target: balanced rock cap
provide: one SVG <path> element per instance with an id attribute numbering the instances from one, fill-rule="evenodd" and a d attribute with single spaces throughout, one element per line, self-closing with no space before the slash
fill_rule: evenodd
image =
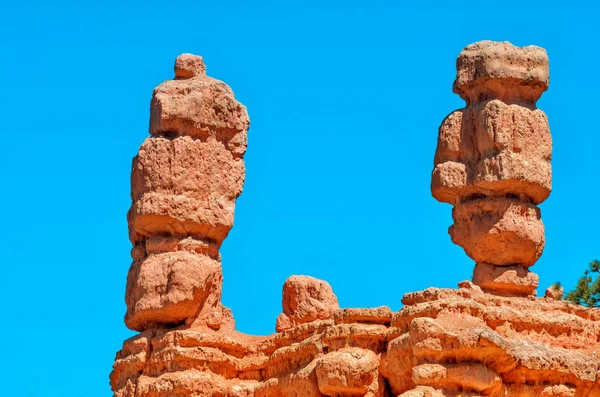
<path id="1" fill-rule="evenodd" d="M 206 69 L 202 57 L 190 54 L 182 54 L 176 59 L 174 67 L 175 73 L 175 78 L 164 82 L 155 88 L 151 102 L 149 133 L 153 136 L 164 137 L 190 136 L 204 141 L 211 137 L 222 143 L 238 158 L 244 154 L 247 144 L 247 134 L 250 123 L 246 107 L 235 99 L 233 91 L 223 82 L 206 75 Z"/>
<path id="2" fill-rule="evenodd" d="M 194 77 L 200 75 L 206 75 L 206 67 L 201 56 L 190 54 L 180 54 L 176 59 L 174 66 L 174 70 L 176 79 L 185 79 Z"/>
<path id="3" fill-rule="evenodd" d="M 456 62 L 457 74 L 452 90 L 469 104 L 473 104 L 490 99 L 500 99 L 506 102 L 527 102 L 534 103 L 548 87 L 549 81 L 549 65 L 547 53 L 542 47 L 533 46 L 517 47 L 508 42 L 481 41 L 467 46 L 459 55 Z"/>

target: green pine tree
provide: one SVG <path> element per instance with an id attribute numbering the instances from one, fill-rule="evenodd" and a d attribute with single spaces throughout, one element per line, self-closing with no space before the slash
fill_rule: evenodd
<path id="1" fill-rule="evenodd" d="M 565 298 L 567 300 L 584 306 L 593 307 L 600 307 L 600 260 L 595 260 L 589 263 L 589 269 L 584 271 L 584 275 L 579 279 L 574 290 L 568 293 Z"/>

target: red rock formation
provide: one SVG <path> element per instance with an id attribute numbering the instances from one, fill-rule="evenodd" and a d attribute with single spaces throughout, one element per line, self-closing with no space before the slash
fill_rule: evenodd
<path id="1" fill-rule="evenodd" d="M 544 51 L 533 46 L 519 49 L 506 43 L 481 42 L 467 47 L 459 57 L 455 91 L 467 100 L 468 107 L 449 116 L 442 124 L 432 188 L 435 198 L 455 204 L 453 236 L 477 262 L 473 282 L 461 282 L 458 289 L 431 289 L 403 295 L 404 308 L 395 314 L 387 307 L 364 309 L 340 309 L 331 287 L 323 281 L 303 276 L 292 276 L 283 284 L 282 313 L 276 321 L 277 333 L 262 338 L 235 332 L 231 313 L 220 304 L 221 274 L 218 249 L 233 223 L 233 207 L 244 179 L 243 156 L 249 119 L 226 85 L 206 76 L 202 58 L 184 54 L 175 61 L 176 79 L 162 84 L 155 91 L 152 103 L 151 134 L 134 161 L 132 175 L 132 208 L 129 215 L 133 263 L 128 279 L 126 324 L 141 333 L 124 342 L 122 350 L 118 352 L 110 379 L 115 397 L 264 397 L 511 396 L 600 397 L 600 310 L 560 302 L 561 291 L 552 289 L 544 299 L 532 297 L 539 278 L 526 269 L 536 260 L 543 245 L 543 228 L 535 205 L 547 197 L 550 188 L 549 137 L 545 116 L 532 105 L 547 86 L 547 62 Z"/>
<path id="2" fill-rule="evenodd" d="M 226 84 L 206 76 L 202 58 L 185 53 L 177 58 L 175 65 L 175 79 L 163 83 L 154 90 L 151 105 L 150 132 L 152 136 L 146 139 L 133 161 L 131 180 L 132 205 L 128 215 L 133 262 L 128 276 L 126 296 L 127 310 L 125 321 L 129 328 L 140 331 L 157 326 L 172 326 L 195 323 L 218 329 L 222 324 L 232 322 L 231 313 L 220 304 L 222 273 L 218 250 L 233 224 L 235 199 L 241 194 L 245 172 L 242 157 L 246 149 L 249 120 L 245 107 L 235 100 L 232 92 Z"/>
<path id="3" fill-rule="evenodd" d="M 528 269 L 540 256 L 544 247 L 544 228 L 537 205 L 547 198 L 551 190 L 551 165 L 552 143 L 546 114 L 535 107 L 535 103 L 548 86 L 548 59 L 544 49 L 533 46 L 519 48 L 507 43 L 484 41 L 467 46 L 460 54 L 457 61 L 457 74 L 453 90 L 466 101 L 468 107 L 453 112 L 445 119 L 440 128 L 431 187 L 433 196 L 440 201 L 454 205 L 453 214 L 454 224 L 449 230 L 453 242 L 463 247 L 466 253 L 477 262 L 473 281 L 487 291 L 509 295 L 535 295 L 537 276 L 528 274 Z"/>
<path id="4" fill-rule="evenodd" d="M 276 323 L 276 331 L 279 332 L 292 328 L 297 325 L 320 319 L 324 320 L 333 318 L 335 310 L 339 308 L 337 298 L 334 294 L 329 284 L 321 280 L 306 276 L 292 276 L 284 283 L 282 300 L 283 312 L 278 317 Z"/>

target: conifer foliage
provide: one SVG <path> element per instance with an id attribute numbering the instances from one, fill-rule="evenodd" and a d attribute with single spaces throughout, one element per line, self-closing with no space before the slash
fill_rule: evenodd
<path id="1" fill-rule="evenodd" d="M 565 298 L 567 300 L 584 306 L 595 307 L 600 307 L 600 260 L 593 260 L 589 265 L 589 269 L 585 270 L 583 276 L 578 281 L 575 289 L 567 294 Z"/>

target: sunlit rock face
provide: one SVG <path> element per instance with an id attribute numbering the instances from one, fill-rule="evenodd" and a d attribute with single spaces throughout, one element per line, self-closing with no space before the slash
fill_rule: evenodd
<path id="1" fill-rule="evenodd" d="M 542 253 L 545 243 L 544 230 L 538 205 L 550 195 L 552 180 L 551 164 L 552 142 L 547 118 L 543 111 L 536 108 L 536 102 L 548 86 L 549 78 L 547 53 L 544 49 L 533 46 L 519 48 L 507 43 L 484 41 L 467 46 L 458 56 L 454 91 L 465 100 L 467 107 L 453 112 L 440 125 L 431 186 L 432 194 L 438 200 L 452 204 L 454 224 L 448 229 L 453 242 L 461 246 L 470 257 L 477 262 L 480 270 L 487 264 L 499 266 L 520 266 L 524 272 L 535 263 Z M 534 294 L 537 284 L 530 283 L 529 288 L 509 288 L 506 275 L 499 283 L 489 278 L 490 272 L 477 271 L 474 281 L 484 289 L 498 293 L 521 295 Z M 493 272 L 501 277 L 502 268 Z"/>
<path id="2" fill-rule="evenodd" d="M 143 143 L 133 161 L 131 177 L 131 192 L 132 204 L 128 216 L 133 262 L 128 276 L 126 296 L 127 310 L 125 321 L 129 328 L 140 331 L 157 326 L 174 326 L 196 322 L 218 329 L 223 323 L 232 322 L 230 312 L 220 304 L 222 277 L 219 248 L 233 225 L 235 201 L 242 191 L 245 173 L 243 158 L 246 149 L 249 120 L 246 108 L 236 100 L 230 88 L 222 82 L 207 76 L 202 57 L 183 53 L 175 62 L 175 78 L 159 85 L 154 91 L 151 102 L 150 135 Z"/>
<path id="3" fill-rule="evenodd" d="M 553 289 L 543 299 L 534 297 L 539 278 L 528 270 L 542 252 L 544 235 L 537 205 L 549 195 L 551 143 L 545 115 L 535 108 L 535 101 L 547 87 L 547 59 L 544 50 L 534 47 L 517 48 L 507 43 L 482 42 L 468 46 L 459 57 L 455 91 L 468 102 L 466 108 L 451 114 L 441 126 L 432 184 L 433 196 L 455 206 L 451 236 L 476 262 L 472 281 L 461 281 L 456 289 L 431 288 L 402 296 L 402 310 L 395 312 L 388 307 L 341 309 L 332 287 L 325 281 L 306 276 L 291 276 L 282 287 L 282 313 L 274 320 L 276 332 L 268 336 L 252 336 L 235 331 L 232 312 L 221 304 L 222 276 L 219 249 L 233 224 L 234 205 L 244 183 L 244 159 L 249 122 L 246 111 L 225 84 L 208 77 L 201 57 L 185 54 L 177 58 L 174 78 L 155 89 L 151 105 L 151 136 L 142 144 L 132 168 L 132 206 L 128 214 L 133 262 L 127 279 L 125 323 L 141 333 L 125 341 L 115 360 L 109 380 L 115 397 L 451 397 L 465 396 L 516 397 L 600 397 L 600 310 L 560 302 L 561 291 Z M 256 293 L 262 286 L 249 284 L 247 293 Z M 368 295 L 367 285 L 355 292 Z M 369 263 L 364 271 L 378 271 Z"/>

